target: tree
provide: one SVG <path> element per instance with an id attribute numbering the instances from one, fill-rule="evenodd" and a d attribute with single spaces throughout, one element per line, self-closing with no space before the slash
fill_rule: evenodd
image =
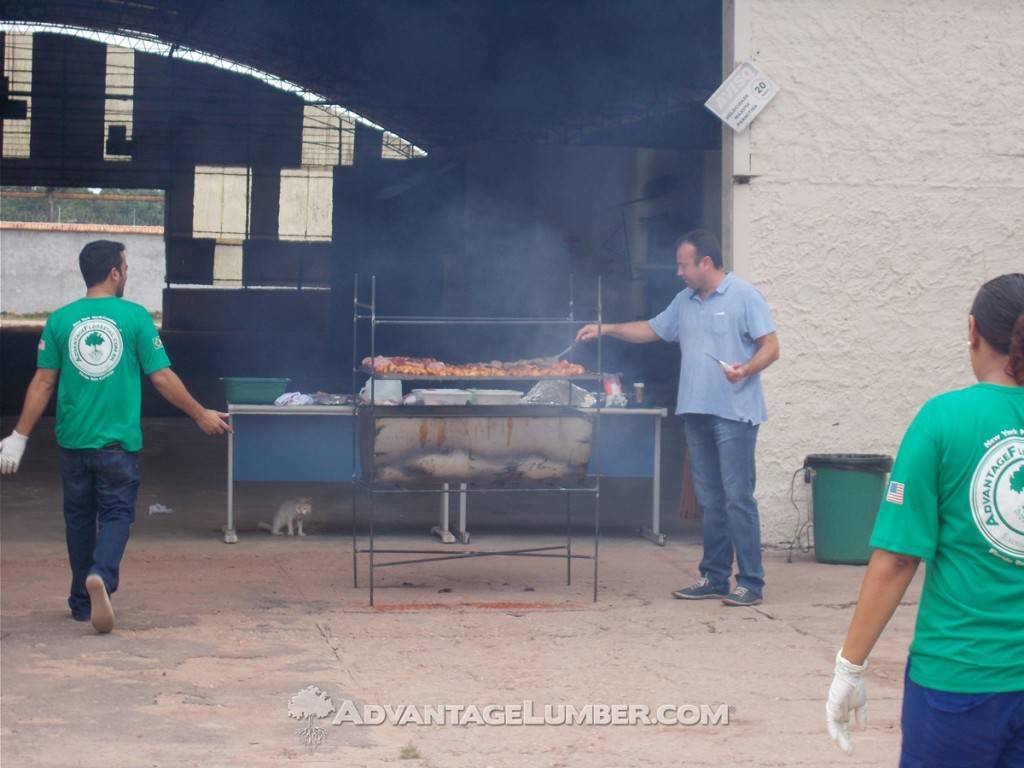
<path id="1" fill-rule="evenodd" d="M 11 186 L 0 189 L 0 219 L 7 221 L 25 221 L 163 226 L 164 203 L 156 198 L 163 195 L 162 189 L 86 189 L 67 187 L 50 188 L 41 186 L 26 187 Z"/>
<path id="2" fill-rule="evenodd" d="M 307 686 L 289 700 L 288 709 L 289 717 L 306 721 L 305 726 L 297 730 L 296 734 L 302 738 L 304 743 L 312 750 L 326 740 L 326 730 L 315 726 L 314 720 L 329 716 L 335 709 L 333 702 L 327 694 L 315 686 Z"/>
<path id="3" fill-rule="evenodd" d="M 104 344 L 104 338 L 98 333 L 94 331 L 85 338 L 84 343 L 92 348 L 91 355 L 94 359 L 98 359 L 101 353 L 98 348 Z"/>
<path id="4" fill-rule="evenodd" d="M 1021 465 L 1010 478 L 1010 486 L 1013 491 L 1019 494 L 1024 493 L 1024 465 Z"/>

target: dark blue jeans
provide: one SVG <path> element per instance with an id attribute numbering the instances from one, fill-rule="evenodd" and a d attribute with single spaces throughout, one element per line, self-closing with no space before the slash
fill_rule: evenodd
<path id="1" fill-rule="evenodd" d="M 685 436 L 697 499 L 703 511 L 703 555 L 699 572 L 716 586 L 728 586 L 734 554 L 737 564 L 737 584 L 760 596 L 764 586 L 758 506 L 754 496 L 756 480 L 755 454 L 758 426 L 711 415 L 684 414 Z"/>
<path id="2" fill-rule="evenodd" d="M 120 563 L 129 537 L 129 528 L 135 517 L 135 506 L 139 484 L 138 455 L 117 449 L 77 450 L 61 449 L 61 469 L 64 499 L 63 506 L 66 528 L 66 540 L 72 577 L 68 603 L 74 616 L 88 616 L 91 602 L 85 587 L 85 579 L 92 573 L 100 574 L 110 594 L 118 588 Z"/>
<path id="3" fill-rule="evenodd" d="M 1024 691 L 1001 693 L 950 693 L 920 686 L 911 680 L 909 674 L 912 660 L 908 659 L 904 681 L 905 685 L 902 712 L 902 745 L 899 768 L 1021 768 L 1024 764 Z"/>

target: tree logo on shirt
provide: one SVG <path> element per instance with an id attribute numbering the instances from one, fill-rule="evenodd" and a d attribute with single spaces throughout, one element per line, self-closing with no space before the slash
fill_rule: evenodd
<path id="1" fill-rule="evenodd" d="M 123 340 L 119 330 L 114 322 L 104 317 L 88 317 L 80 320 L 73 325 L 69 339 L 69 359 L 82 376 L 90 380 L 97 381 L 107 377 L 116 369 L 123 352 Z"/>
<path id="2" fill-rule="evenodd" d="M 971 482 L 970 497 L 974 521 L 982 535 L 999 551 L 1015 558 L 1024 558 L 1024 437 L 1008 437 L 995 443 L 984 456 L 975 471 Z"/>
<path id="3" fill-rule="evenodd" d="M 1010 486 L 1013 491 L 1018 494 L 1024 494 L 1024 466 L 1022 466 L 1016 470 L 1010 480 Z"/>

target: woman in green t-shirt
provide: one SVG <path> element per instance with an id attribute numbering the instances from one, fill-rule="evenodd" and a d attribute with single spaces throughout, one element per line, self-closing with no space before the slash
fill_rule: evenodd
<path id="1" fill-rule="evenodd" d="M 845 642 L 838 655 L 825 710 L 829 734 L 844 751 L 853 751 L 848 729 L 851 714 L 862 727 L 866 721 L 866 694 L 863 676 L 868 656 L 912 580 L 921 560 L 928 563 L 904 681 L 901 768 L 1017 768 L 1024 766 L 1024 273 L 998 276 L 980 288 L 968 317 L 968 347 L 977 385 L 936 396 L 922 407 L 903 438 L 871 539 L 872 555 Z"/>

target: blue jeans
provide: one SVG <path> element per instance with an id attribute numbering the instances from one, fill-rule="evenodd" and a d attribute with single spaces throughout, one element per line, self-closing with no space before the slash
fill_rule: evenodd
<path id="1" fill-rule="evenodd" d="M 703 511 L 703 555 L 699 572 L 715 586 L 728 588 L 734 553 L 738 569 L 737 584 L 758 595 L 762 594 L 764 584 L 758 508 L 754 495 L 756 480 L 755 454 L 758 425 L 702 414 L 684 414 L 685 436 L 697 499 Z"/>
<path id="2" fill-rule="evenodd" d="M 908 659 L 904 680 L 904 694 L 902 710 L 902 745 L 899 768 L 1021 768 L 1024 764 L 1024 691 L 1001 693 L 984 693 L 976 694 L 943 692 L 921 686 L 911 680 L 909 674 L 912 660 Z"/>
<path id="3" fill-rule="evenodd" d="M 129 536 L 129 528 L 135 517 L 135 505 L 139 485 L 138 454 L 117 449 L 61 450 L 61 468 L 66 539 L 72 578 L 68 603 L 73 615 L 80 617 L 89 616 L 90 601 L 84 581 L 92 573 L 100 574 L 110 594 L 117 590 L 119 578 L 119 567 Z"/>

